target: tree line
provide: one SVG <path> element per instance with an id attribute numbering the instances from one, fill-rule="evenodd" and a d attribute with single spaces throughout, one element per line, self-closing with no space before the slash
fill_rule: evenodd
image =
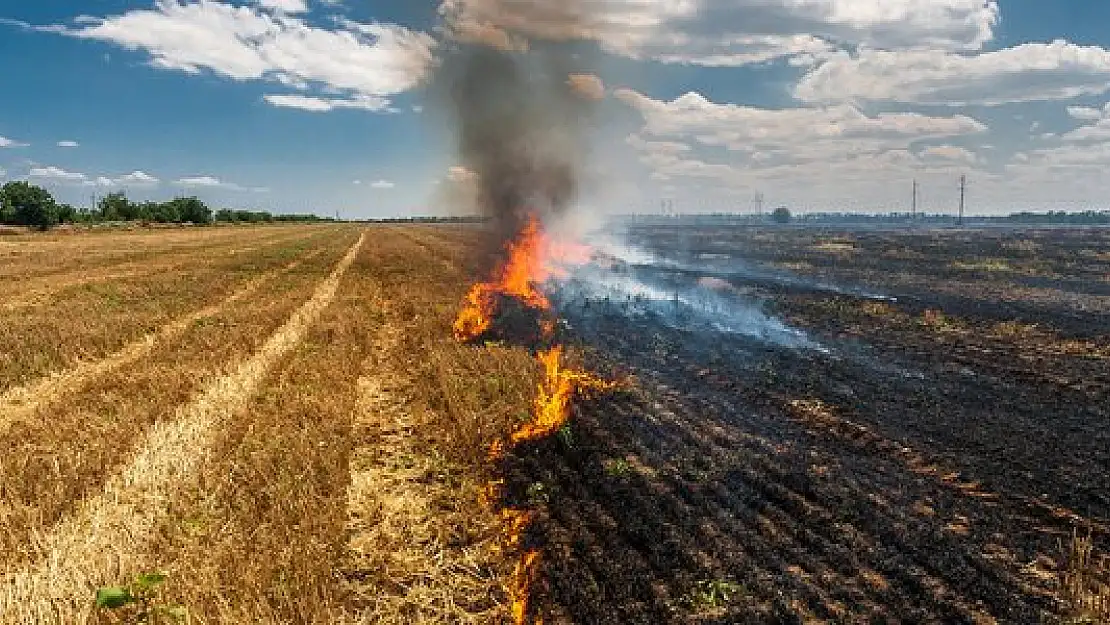
<path id="1" fill-rule="evenodd" d="M 197 197 L 180 197 L 162 202 L 147 201 L 139 202 L 132 201 L 122 192 L 111 193 L 101 198 L 94 208 L 76 208 L 68 204 L 60 203 L 45 189 L 24 181 L 11 181 L 0 187 L 0 224 L 28 226 L 45 230 L 60 224 L 120 222 L 172 223 L 206 225 L 215 222 L 234 223 L 304 222 L 333 221 L 310 214 L 275 214 L 264 211 L 221 209 L 214 211 Z"/>

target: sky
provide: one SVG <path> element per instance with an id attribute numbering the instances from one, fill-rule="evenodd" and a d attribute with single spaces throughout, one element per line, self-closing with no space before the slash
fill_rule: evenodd
<path id="1" fill-rule="evenodd" d="M 597 107 L 581 157 L 584 182 L 577 203 L 584 213 L 658 212 L 665 200 L 680 212 L 751 212 L 760 193 L 766 208 L 783 205 L 796 211 L 884 212 L 909 210 L 912 180 L 920 183 L 920 210 L 952 213 L 958 204 L 957 179 L 967 175 L 969 212 L 982 214 L 1110 208 L 1110 4 L 1104 0 L 424 0 L 102 0 L 0 1 L 0 181 L 28 179 L 78 207 L 114 190 L 142 200 L 195 194 L 215 206 L 338 215 L 348 218 L 451 214 L 463 210 L 454 199 L 474 176 L 456 152 L 452 129 L 430 87 L 445 55 L 469 46 L 490 46 L 524 58 L 545 46 L 574 46 L 580 66 L 567 68 Z"/>

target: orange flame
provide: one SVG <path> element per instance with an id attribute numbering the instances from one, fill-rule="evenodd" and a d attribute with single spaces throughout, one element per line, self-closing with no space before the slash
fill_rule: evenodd
<path id="1" fill-rule="evenodd" d="M 454 336 L 461 341 L 475 340 L 493 326 L 498 295 L 512 297 L 533 308 L 550 311 L 550 302 L 540 289 L 549 278 L 566 276 L 565 266 L 589 262 L 592 252 L 588 247 L 572 243 L 551 241 L 544 234 L 539 220 L 533 216 L 514 241 L 507 245 L 508 259 L 495 270 L 492 281 L 473 285 L 466 298 L 453 326 Z M 510 436 L 512 444 L 540 439 L 559 431 L 570 417 L 571 399 L 577 394 L 614 389 L 616 384 L 601 380 L 581 370 L 563 367 L 563 346 L 556 346 L 536 355 L 545 372 L 533 403 L 532 421 L 522 426 Z M 530 588 L 539 572 L 541 552 L 531 548 L 521 555 L 508 590 L 514 623 L 524 625 L 529 620 Z M 500 512 L 507 545 L 514 549 L 522 548 L 524 535 L 533 518 L 531 511 L 508 508 Z M 504 485 L 501 479 L 489 483 L 482 498 L 493 502 Z M 506 445 L 499 441 L 492 444 L 488 452 L 489 460 L 495 461 L 503 457 Z M 554 335 L 554 320 L 541 318 L 538 322 L 541 335 L 549 338 Z M 538 625 L 543 622 L 536 616 L 531 622 Z"/>
<path id="2" fill-rule="evenodd" d="M 469 292 L 453 326 L 455 338 L 461 341 L 473 340 L 489 330 L 493 322 L 495 296 L 499 294 L 514 297 L 531 307 L 547 310 L 551 305 L 538 287 L 552 275 L 546 266 L 545 257 L 546 242 L 538 218 L 532 217 L 516 239 L 507 245 L 508 259 L 494 271 L 494 281 L 474 285 Z"/>
<path id="3" fill-rule="evenodd" d="M 514 444 L 526 441 L 540 439 L 553 434 L 560 430 L 570 417 L 570 402 L 576 393 L 592 391 L 605 391 L 615 389 L 615 384 L 595 377 L 583 371 L 564 368 L 561 363 L 563 350 L 560 345 L 541 353 L 537 357 L 544 366 L 545 374 L 544 379 L 539 385 L 533 408 L 533 420 L 513 433 L 511 439 Z"/>

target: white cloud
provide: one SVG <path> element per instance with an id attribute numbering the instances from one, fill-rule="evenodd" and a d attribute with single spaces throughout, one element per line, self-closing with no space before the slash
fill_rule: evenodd
<path id="1" fill-rule="evenodd" d="M 224 186 L 227 184 L 212 176 L 197 176 L 193 177 L 186 177 L 178 179 L 175 183 L 181 186 L 200 187 L 219 187 Z"/>
<path id="2" fill-rule="evenodd" d="M 299 109 L 314 112 L 328 112 L 338 109 L 350 109 L 365 110 L 375 112 L 397 112 L 397 109 L 391 107 L 388 99 L 379 96 L 359 95 L 351 99 L 323 98 L 293 94 L 267 94 L 263 96 L 264 100 L 274 106 Z"/>
<path id="3" fill-rule="evenodd" d="M 63 148 L 75 148 L 79 147 L 79 143 L 76 141 L 68 140 L 65 140 L 57 142 L 56 146 Z"/>
<path id="4" fill-rule="evenodd" d="M 940 49 L 894 50 L 863 49 L 855 56 L 842 52 L 818 65 L 803 77 L 794 90 L 794 95 L 804 102 L 881 101 L 958 106 L 973 104 L 991 105 L 1044 100 L 1065 100 L 1085 95 L 1096 95 L 1110 91 L 1110 51 L 1096 46 L 1081 46 L 1060 40 L 1049 43 L 1027 43 L 1015 47 L 974 55 L 959 54 Z"/>
<path id="5" fill-rule="evenodd" d="M 239 192 L 243 192 L 247 191 L 259 193 L 265 193 L 271 191 L 267 188 L 261 187 L 247 187 L 231 182 L 224 181 L 214 176 L 206 175 L 183 177 L 173 182 L 178 186 L 194 188 L 220 189 Z"/>
<path id="6" fill-rule="evenodd" d="M 1103 111 L 1097 108 L 1076 106 L 1070 106 L 1066 109 L 1069 116 L 1076 119 L 1089 121 L 1101 119 L 1103 115 Z"/>
<path id="7" fill-rule="evenodd" d="M 7 174 L 7 172 L 4 168 L 0 167 L 0 178 L 5 178 Z"/>
<path id="8" fill-rule="evenodd" d="M 967 163 L 975 163 L 979 160 L 976 154 L 962 147 L 947 145 L 940 145 L 936 146 L 930 146 L 921 152 L 921 157 L 928 158 Z"/>
<path id="9" fill-rule="evenodd" d="M 394 189 L 396 185 L 393 182 L 385 180 L 379 180 L 374 182 L 370 185 L 373 189 L 382 190 L 387 190 Z"/>
<path id="10" fill-rule="evenodd" d="M 354 180 L 352 184 L 358 186 L 362 184 L 362 181 L 360 180 Z"/>
<path id="11" fill-rule="evenodd" d="M 1110 102 L 1102 109 L 1069 107 L 1069 113 L 1072 117 L 1086 121 L 1095 122 L 1077 128 L 1061 135 L 1060 139 L 1065 142 L 1074 143 L 1098 143 L 1110 140 Z"/>
<path id="12" fill-rule="evenodd" d="M 60 183 L 99 187 L 129 187 L 152 186 L 159 184 L 159 179 L 142 171 L 136 171 L 114 178 L 103 175 L 97 175 L 93 176 L 78 172 L 73 172 L 54 166 L 35 166 L 30 168 L 28 178 L 37 178 Z"/>
<path id="13" fill-rule="evenodd" d="M 156 185 L 161 181 L 156 177 L 142 171 L 137 170 L 120 177 L 115 180 L 116 184 L 127 186 L 137 186 Z"/>
<path id="14" fill-rule="evenodd" d="M 627 89 L 615 91 L 615 97 L 639 111 L 645 121 L 642 130 L 626 139 L 646 167 L 650 182 L 687 202 L 718 202 L 710 207 L 715 210 L 737 210 L 741 205 L 746 208 L 757 189 L 767 191 L 771 202 L 790 204 L 793 208 L 835 210 L 897 210 L 905 208 L 910 179 L 950 187 L 955 176 L 968 170 L 985 180 L 991 177 L 974 154 L 951 144 L 922 149 L 919 144 L 937 139 L 979 136 L 988 128 L 976 119 L 961 115 L 936 117 L 913 113 L 884 113 L 869 115 L 850 105 L 773 109 L 716 103 L 694 92 L 671 101 L 657 100 Z"/>
<path id="15" fill-rule="evenodd" d="M 258 0 L 258 3 L 261 7 L 290 14 L 308 12 L 307 0 Z"/>
<path id="16" fill-rule="evenodd" d="M 288 13 L 304 3 L 287 0 L 266 0 L 263 7 L 236 6 L 216 1 L 157 0 L 154 9 L 136 9 L 117 16 L 82 21 L 77 27 L 62 31 L 71 36 L 110 42 L 128 49 L 146 51 L 155 67 L 195 74 L 206 70 L 233 80 L 275 82 L 303 90 L 316 87 L 324 93 L 343 96 L 345 101 L 359 103 L 356 108 L 379 111 L 368 104 L 412 89 L 422 81 L 434 62 L 432 37 L 392 24 L 362 24 L 344 19 L 331 29 L 314 26 Z M 280 5 L 285 9 L 275 12 L 270 8 Z M 276 102 L 296 102 L 278 98 Z"/>
<path id="17" fill-rule="evenodd" d="M 979 134 L 987 130 L 984 124 L 967 116 L 933 117 L 915 113 L 883 113 L 869 117 L 851 105 L 781 109 L 766 109 L 730 104 L 713 103 L 698 93 L 689 93 L 669 102 L 654 100 L 633 90 L 621 89 L 615 92 L 616 97 L 640 112 L 644 120 L 644 132 L 657 137 L 666 137 L 740 153 L 755 166 L 819 160 L 908 148 L 913 142 L 925 139 Z M 673 151 L 674 143 L 650 146 Z"/>
<path id="18" fill-rule="evenodd" d="M 606 50 L 629 58 L 715 66 L 737 66 L 785 57 L 819 58 L 831 52 L 832 42 L 879 48 L 932 48 L 977 50 L 992 38 L 1000 16 L 995 0 L 740 0 L 600 0 L 590 3 L 590 14 L 584 19 L 579 3 L 542 0 L 443 0 L 439 10 L 458 39 L 483 43 L 503 49 L 522 49 L 529 39 L 556 40 L 595 40 Z"/>
<path id="19" fill-rule="evenodd" d="M 7 148 L 28 147 L 29 144 L 23 143 L 1 136 L 0 137 L 0 148 Z"/>
<path id="20" fill-rule="evenodd" d="M 71 172 L 55 166 L 39 167 L 31 167 L 28 173 L 28 177 L 33 178 L 40 178 L 62 182 L 83 182 L 87 180 L 87 176 L 83 173 Z"/>

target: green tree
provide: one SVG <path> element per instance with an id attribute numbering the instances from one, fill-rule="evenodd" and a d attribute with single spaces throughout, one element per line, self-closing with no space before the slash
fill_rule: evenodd
<path id="1" fill-rule="evenodd" d="M 150 210 L 150 218 L 154 221 L 160 223 L 176 223 L 182 220 L 177 205 L 171 202 L 162 202 L 160 203 L 151 203 Z"/>
<path id="2" fill-rule="evenodd" d="M 129 219 L 133 212 L 132 205 L 124 193 L 120 192 L 114 192 L 108 194 L 101 199 L 98 204 L 98 214 L 99 218 L 105 221 L 117 221 Z"/>
<path id="3" fill-rule="evenodd" d="M 75 223 L 79 217 L 78 212 L 73 206 L 66 203 L 57 204 L 57 218 L 59 223 Z"/>
<path id="4" fill-rule="evenodd" d="M 7 207 L 4 212 L 10 215 L 10 221 L 17 224 L 37 227 L 44 230 L 56 224 L 58 219 L 57 210 L 54 199 L 49 192 L 42 188 L 23 181 L 13 181 L 4 185 L 2 192 L 2 203 Z"/>
<path id="5" fill-rule="evenodd" d="M 176 198 L 168 203 L 175 207 L 180 222 L 206 225 L 212 223 L 212 210 L 200 200 L 195 197 L 188 197 L 184 198 Z"/>
<path id="6" fill-rule="evenodd" d="M 778 207 L 772 212 L 771 217 L 774 223 L 785 224 L 790 222 L 792 218 L 791 212 L 785 207 Z"/>

